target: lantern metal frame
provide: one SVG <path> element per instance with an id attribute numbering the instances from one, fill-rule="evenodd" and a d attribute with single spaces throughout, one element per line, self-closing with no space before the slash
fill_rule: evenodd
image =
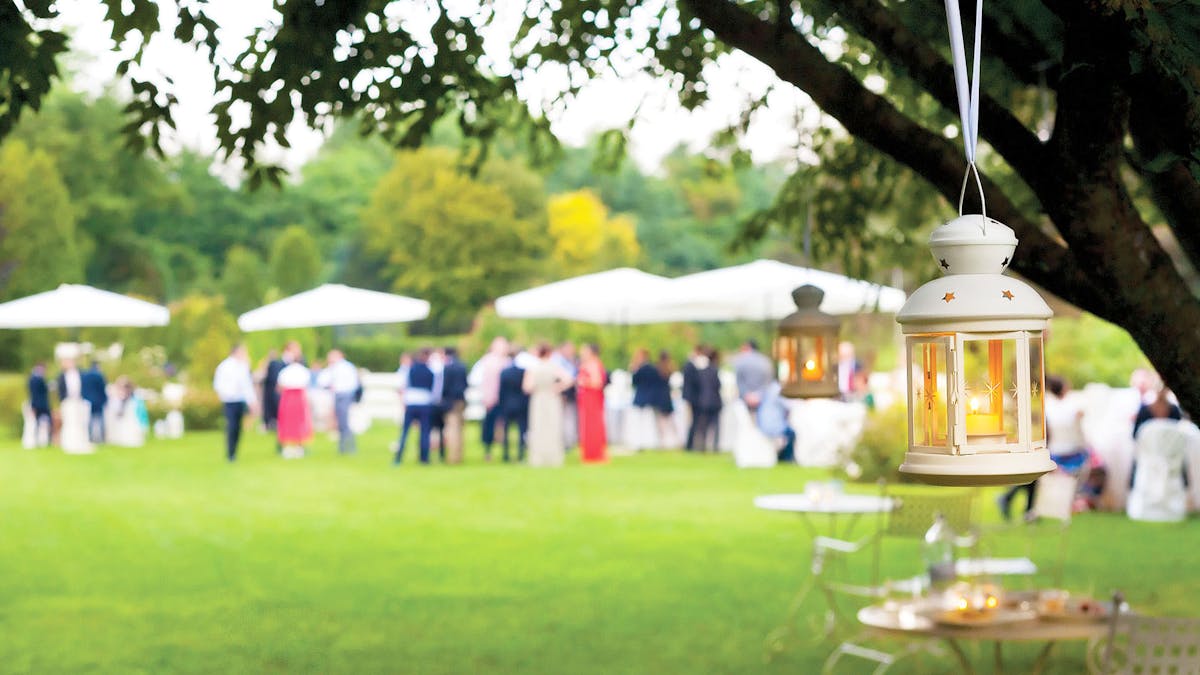
<path id="1" fill-rule="evenodd" d="M 837 360 L 837 347 L 841 325 L 838 319 L 819 310 L 825 291 L 814 285 L 806 284 L 792 290 L 792 297 L 798 309 L 778 323 L 774 349 L 781 385 L 781 394 L 788 398 L 836 398 L 839 394 Z"/>
<path id="2" fill-rule="evenodd" d="M 1018 279 L 1003 275 L 1018 242 L 1012 230 L 995 220 L 977 215 L 960 217 L 936 229 L 929 239 L 934 256 L 945 275 L 916 289 L 897 316 L 905 337 L 908 392 L 908 451 L 899 471 L 935 485 L 974 486 L 1024 484 L 1055 468 L 1047 450 L 1044 414 L 1044 331 L 1052 312 L 1035 290 Z M 973 398 L 969 380 L 978 366 L 965 362 L 969 344 L 987 343 L 987 375 L 980 383 L 989 401 L 988 413 L 969 411 Z M 1012 422 L 1005 415 L 1006 392 L 1012 391 Z M 972 415 L 978 415 L 975 433 L 971 433 Z M 917 363 L 919 345 L 937 346 L 920 352 Z"/>

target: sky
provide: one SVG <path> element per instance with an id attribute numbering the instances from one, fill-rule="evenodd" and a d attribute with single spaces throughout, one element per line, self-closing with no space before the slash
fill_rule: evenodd
<path id="1" fill-rule="evenodd" d="M 778 81 L 768 67 L 738 52 L 709 67 L 710 103 L 691 113 L 680 108 L 675 94 L 662 82 L 644 74 L 601 78 L 584 89 L 578 97 L 560 106 L 555 99 L 564 75 L 551 67 L 522 85 L 521 95 L 536 105 L 549 104 L 547 112 L 556 135 L 568 145 L 581 145 L 599 131 L 623 125 L 637 112 L 637 121 L 630 135 L 630 153 L 644 170 L 655 171 L 663 157 L 681 142 L 696 150 L 704 148 L 714 132 L 738 118 L 747 99 L 759 96 Z M 168 23 L 174 2 L 159 0 L 164 6 L 164 29 L 148 45 L 144 62 L 150 67 L 139 74 L 162 82 L 166 76 L 174 80 L 179 106 L 175 112 L 177 131 L 163 142 L 169 152 L 182 146 L 206 153 L 216 150 L 215 126 L 209 112 L 215 98 L 211 68 L 203 56 L 172 40 L 173 23 Z M 74 87 L 97 94 L 113 82 L 119 57 L 114 51 L 100 0 L 59 0 L 60 24 L 72 33 Z M 797 119 L 807 128 L 816 125 L 820 117 L 805 94 L 786 84 L 773 89 L 766 108 L 758 112 L 742 144 L 757 162 L 792 161 L 803 155 Z M 218 58 L 230 59 L 242 50 L 254 28 L 274 20 L 271 0 L 225 0 L 208 4 L 210 15 L 220 24 Z M 295 170 L 317 152 L 326 132 L 294 123 L 288 132 L 289 148 L 268 147 L 262 157 Z M 490 51 L 508 48 L 507 44 L 487 47 Z M 497 50 L 497 59 L 506 57 Z"/>

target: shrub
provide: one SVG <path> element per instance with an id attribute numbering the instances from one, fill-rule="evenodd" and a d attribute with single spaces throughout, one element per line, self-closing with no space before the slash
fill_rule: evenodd
<path id="1" fill-rule="evenodd" d="M 351 337 L 342 340 L 338 343 L 348 359 L 358 367 L 374 372 L 389 372 L 397 370 L 400 353 L 416 350 L 424 346 L 438 347 L 458 344 L 457 337 L 415 337 L 404 334 L 391 334 L 381 333 L 376 335 Z"/>
<path id="2" fill-rule="evenodd" d="M 223 427 L 223 407 L 215 392 L 208 389 L 190 388 L 184 398 L 181 410 L 184 418 L 185 430 L 193 431 L 202 430 L 217 430 Z"/>
<path id="3" fill-rule="evenodd" d="M 11 437 L 19 437 L 23 429 L 22 405 L 28 398 L 28 394 L 25 376 L 21 374 L 4 374 L 0 379 L 0 434 Z"/>
<path id="4" fill-rule="evenodd" d="M 901 402 L 885 409 L 869 411 L 861 438 L 850 453 L 846 476 L 855 481 L 874 482 L 882 478 L 888 482 L 910 482 L 898 470 L 907 449 L 907 407 Z"/>

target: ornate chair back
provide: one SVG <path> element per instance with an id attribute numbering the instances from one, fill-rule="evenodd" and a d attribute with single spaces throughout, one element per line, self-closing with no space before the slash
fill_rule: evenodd
<path id="1" fill-rule="evenodd" d="M 1200 672 L 1200 618 L 1169 618 L 1140 616 L 1121 611 L 1124 603 L 1120 592 L 1114 595 L 1109 638 L 1105 646 L 1101 671 L 1106 674 L 1195 673 Z"/>

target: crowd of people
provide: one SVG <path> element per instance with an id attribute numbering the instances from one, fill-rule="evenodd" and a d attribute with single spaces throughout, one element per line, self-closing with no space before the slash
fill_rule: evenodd
<path id="1" fill-rule="evenodd" d="M 608 458 L 604 397 L 608 374 L 600 358 L 599 348 L 593 344 L 585 344 L 576 352 L 573 343 L 564 343 L 555 348 L 547 343 L 538 344 L 532 351 L 510 344 L 503 336 L 492 340 L 488 352 L 475 363 L 467 378 L 478 385 L 484 412 L 481 424 L 481 438 L 485 461 L 491 461 L 498 435 L 503 461 L 526 461 L 532 466 L 561 466 L 568 449 L 578 443 L 583 463 L 604 463 Z M 421 445 L 422 461 L 427 461 L 427 444 Z"/>
<path id="2" fill-rule="evenodd" d="M 485 462 L 497 455 L 501 462 L 525 462 L 532 466 L 560 466 L 569 450 L 578 447 L 583 463 L 602 463 L 609 459 L 605 393 L 611 377 L 595 344 L 539 344 L 529 350 L 497 336 L 483 356 L 468 369 L 454 347 L 422 349 L 401 355 L 397 376 L 400 400 L 400 436 L 392 448 L 394 464 L 402 464 L 414 430 L 419 462 L 463 462 L 468 389 L 475 387 L 482 410 L 480 436 Z M 214 371 L 212 385 L 223 410 L 226 460 L 236 461 L 247 415 L 261 415 L 261 427 L 275 436 L 277 451 L 285 460 L 304 457 L 314 435 L 315 391 L 322 391 L 331 401 L 339 454 L 353 454 L 358 450 L 352 414 L 364 394 L 362 375 L 338 348 L 330 350 L 323 361 L 308 362 L 298 341 L 288 341 L 280 350 L 270 352 L 255 369 L 246 346 L 238 343 Z M 725 394 L 720 375 L 721 356 L 715 348 L 698 344 L 680 367 L 665 350 L 652 359 L 650 349 L 636 348 L 629 366 L 633 408 L 650 419 L 657 447 L 680 447 L 699 453 L 718 451 Z M 114 420 L 136 419 L 143 435 L 148 425 L 145 404 L 126 377 L 110 385 L 95 362 L 86 371 L 77 368 L 73 359 L 64 359 L 57 379 L 48 382 L 44 364 L 37 364 L 29 378 L 29 411 L 41 445 L 49 444 L 53 429 L 59 429 L 59 443 L 68 451 L 85 452 L 106 440 Z M 738 394 L 761 431 L 777 443 L 780 459 L 791 459 L 795 441 L 772 360 L 750 339 L 730 359 Z M 676 432 L 675 415 L 681 401 L 689 413 L 686 434 Z M 52 417 L 50 398 L 56 392 L 61 403 L 58 418 Z"/>
<path id="3" fill-rule="evenodd" d="M 468 380 L 477 381 L 485 410 L 480 433 L 486 460 L 491 460 L 498 439 L 504 461 L 526 461 L 533 466 L 557 466 L 563 463 L 566 451 L 578 441 L 581 459 L 587 464 L 607 461 L 603 392 L 608 377 L 594 344 L 581 347 L 578 358 L 570 344 L 556 349 L 541 344 L 530 353 L 498 337 L 469 373 L 453 346 L 440 349 L 424 348 L 401 356 L 397 376 L 402 409 L 399 438 L 393 447 L 393 464 L 402 464 L 414 426 L 420 464 L 430 464 L 435 454 L 443 463 L 462 463 Z M 339 452 L 349 454 L 356 452 L 355 432 L 350 422 L 351 406 L 363 396 L 362 382 L 356 367 L 338 350 L 331 350 L 324 364 L 307 365 L 298 342 L 289 342 L 277 356 L 272 355 L 255 378 L 245 345 L 237 345 L 215 371 L 213 387 L 222 403 L 225 417 L 227 460 L 235 461 L 246 414 L 261 412 L 264 427 L 276 435 L 279 454 L 288 459 L 303 457 L 313 434 L 312 407 L 307 395 L 313 388 L 332 391 Z"/>
<path id="4" fill-rule="evenodd" d="M 145 403 L 128 377 L 122 376 L 110 384 L 95 360 L 85 369 L 79 369 L 75 358 L 61 358 L 59 374 L 52 381 L 48 379 L 46 363 L 39 362 L 32 369 L 27 381 L 28 403 L 25 412 L 26 421 L 23 442 L 26 447 L 45 447 L 56 441 L 66 452 L 76 454 L 91 453 L 98 444 L 110 443 L 125 446 L 137 446 L 142 444 L 149 422 Z M 52 398 L 58 399 L 58 415 L 53 414 Z"/>
<path id="5" fill-rule="evenodd" d="M 1077 510 L 1101 508 L 1107 492 L 1112 490 L 1108 468 L 1103 458 L 1091 448 L 1084 428 L 1085 412 L 1080 397 L 1068 397 L 1072 384 L 1063 376 L 1047 375 L 1045 382 L 1044 416 L 1048 451 L 1058 471 L 1077 478 L 1077 492 L 1075 503 Z M 1182 421 L 1184 416 L 1170 391 L 1156 374 L 1146 369 L 1137 369 L 1131 374 L 1129 393 L 1136 398 L 1124 409 L 1132 437 L 1136 441 L 1144 424 L 1153 419 Z M 1007 520 L 1011 518 L 1013 505 L 1018 495 L 1025 494 L 1024 515 L 1026 520 L 1037 519 L 1035 507 L 1037 481 L 1028 484 L 1015 486 L 1006 491 L 997 500 L 1002 516 Z M 1131 489 L 1136 481 L 1137 465 L 1135 457 L 1130 467 L 1127 484 Z M 1182 472 L 1184 486 L 1189 481 L 1185 466 Z"/>
<path id="6" fill-rule="evenodd" d="M 226 458 L 231 462 L 236 460 L 244 418 L 247 413 L 261 413 L 264 428 L 275 435 L 277 452 L 285 459 L 297 459 L 304 456 L 314 433 L 313 413 L 309 392 L 315 389 L 327 391 L 332 395 L 339 454 L 356 453 L 355 431 L 351 423 L 351 406 L 362 397 L 363 388 L 359 371 L 338 348 L 329 350 L 323 363 L 308 364 L 298 342 L 289 341 L 280 352 L 270 354 L 257 376 L 252 372 L 249 354 L 244 344 L 236 345 L 226 359 L 219 364 L 214 374 L 213 388 L 222 404 L 226 431 Z"/>

